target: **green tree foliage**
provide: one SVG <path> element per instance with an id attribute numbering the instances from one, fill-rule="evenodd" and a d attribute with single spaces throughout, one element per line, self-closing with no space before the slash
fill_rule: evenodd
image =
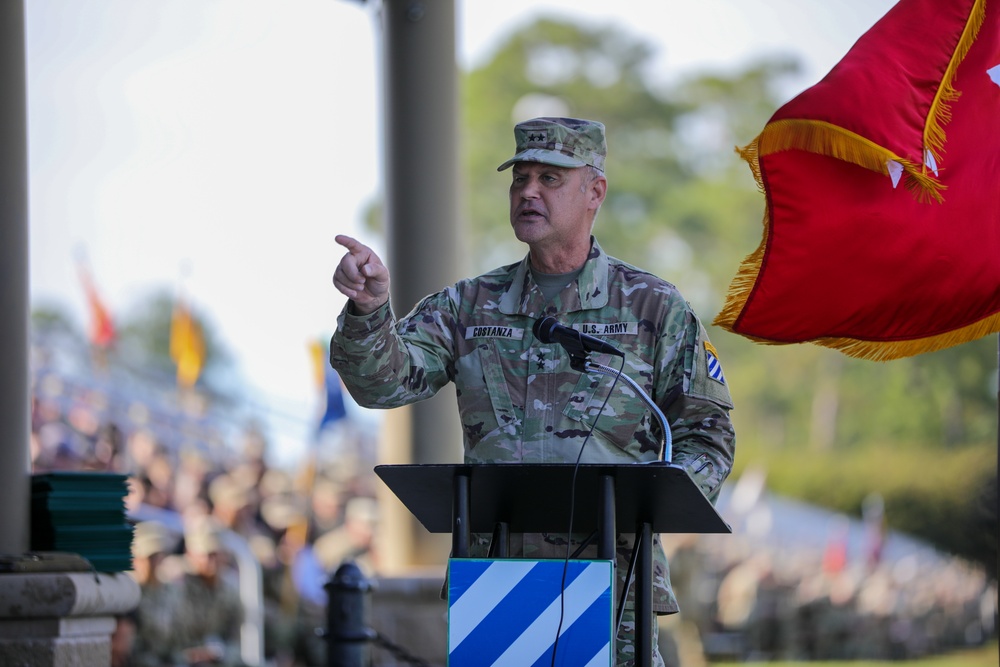
<path id="1" fill-rule="evenodd" d="M 61 306 L 53 304 L 39 304 L 32 309 L 30 317 L 30 326 L 33 333 L 42 334 L 61 334 L 82 342 L 84 338 L 77 325 L 70 316 Z"/>
<path id="2" fill-rule="evenodd" d="M 494 171 L 513 151 L 513 123 L 537 115 L 569 115 L 600 120 L 607 125 L 609 194 L 597 221 L 596 233 L 608 252 L 674 281 L 708 325 L 719 310 L 740 261 L 760 244 L 764 202 L 747 167 L 732 150 L 751 141 L 781 102 L 778 86 L 798 69 L 792 60 L 775 59 L 752 63 L 736 73 L 694 76 L 667 86 L 651 78 L 654 47 L 618 29 L 541 19 L 512 35 L 484 64 L 464 76 L 462 109 L 465 207 L 475 267 L 480 270 L 519 260 L 525 251 L 508 230 L 507 174 Z M 929 539 L 946 549 L 982 560 L 989 551 L 996 560 L 996 517 L 981 510 L 996 494 L 997 404 L 997 342 L 995 336 L 936 353 L 885 363 L 862 362 L 813 345 L 762 346 L 710 326 L 712 340 L 720 351 L 737 408 L 733 415 L 739 439 L 735 475 L 749 464 L 766 466 L 772 489 L 858 515 L 862 498 L 873 490 L 884 495 L 889 523 Z M 986 547 L 961 532 L 975 525 L 980 539 L 986 525 Z"/>
<path id="3" fill-rule="evenodd" d="M 171 290 L 163 290 L 154 293 L 139 303 L 123 317 L 119 332 L 119 356 L 133 366 L 140 365 L 167 378 L 174 374 L 176 367 L 170 355 L 171 325 L 176 299 Z M 200 327 L 204 342 L 205 358 L 199 383 L 212 387 L 214 380 L 231 369 L 232 361 L 210 320 L 196 308 L 191 307 L 193 318 Z"/>

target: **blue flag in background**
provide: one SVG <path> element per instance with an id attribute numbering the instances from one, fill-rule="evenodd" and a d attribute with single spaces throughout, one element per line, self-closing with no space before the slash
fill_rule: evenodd
<path id="1" fill-rule="evenodd" d="M 324 400 L 323 412 L 316 428 L 316 434 L 320 433 L 328 426 L 346 417 L 346 409 L 342 385 L 338 374 L 330 365 L 328 355 L 328 347 L 326 343 L 318 339 L 312 339 L 308 344 L 314 376 L 314 380 L 318 390 L 322 392 Z"/>

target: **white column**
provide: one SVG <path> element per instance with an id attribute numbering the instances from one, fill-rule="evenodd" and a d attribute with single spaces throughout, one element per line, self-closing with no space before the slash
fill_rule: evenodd
<path id="1" fill-rule="evenodd" d="M 463 278 L 462 237 L 458 219 L 460 185 L 458 87 L 454 0 L 386 0 L 382 7 L 382 44 L 384 84 L 385 196 L 388 237 L 387 260 L 392 276 L 391 298 L 397 316 L 407 312 L 423 297 Z M 387 414 L 382 460 L 387 463 L 461 463 L 461 432 L 453 388 L 449 386 L 433 399 Z M 386 528 L 393 533 L 394 547 L 383 550 L 403 555 L 406 565 L 443 564 L 450 537 L 429 538 L 417 522 L 404 517 L 396 522 L 388 515 Z M 384 460 L 388 451 L 393 458 Z"/>

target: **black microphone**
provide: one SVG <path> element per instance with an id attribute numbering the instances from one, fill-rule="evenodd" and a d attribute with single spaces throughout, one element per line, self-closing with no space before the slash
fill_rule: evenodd
<path id="1" fill-rule="evenodd" d="M 548 316 L 536 321 L 533 327 L 533 334 L 540 341 L 548 344 L 557 343 L 563 347 L 572 355 L 583 355 L 590 352 L 595 352 L 609 354 L 624 358 L 624 353 L 614 346 L 598 338 L 590 336 L 569 327 L 559 324 L 555 318 Z"/>

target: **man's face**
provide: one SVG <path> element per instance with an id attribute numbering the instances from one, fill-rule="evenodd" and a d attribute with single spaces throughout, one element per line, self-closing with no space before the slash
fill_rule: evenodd
<path id="1" fill-rule="evenodd" d="M 188 563 L 192 571 L 197 574 L 206 577 L 213 577 L 219 572 L 220 564 L 220 554 L 216 551 L 205 552 L 201 551 L 188 551 L 187 554 Z"/>
<path id="2" fill-rule="evenodd" d="M 556 248 L 576 244 L 584 240 L 589 241 L 592 225 L 593 216 L 603 199 L 604 190 L 601 183 L 595 187 L 595 182 L 604 181 L 603 176 L 590 180 L 591 170 L 566 168 L 532 162 L 518 162 L 512 166 L 512 181 L 509 191 L 511 224 L 517 239 L 535 248 L 541 249 L 550 246 Z"/>

